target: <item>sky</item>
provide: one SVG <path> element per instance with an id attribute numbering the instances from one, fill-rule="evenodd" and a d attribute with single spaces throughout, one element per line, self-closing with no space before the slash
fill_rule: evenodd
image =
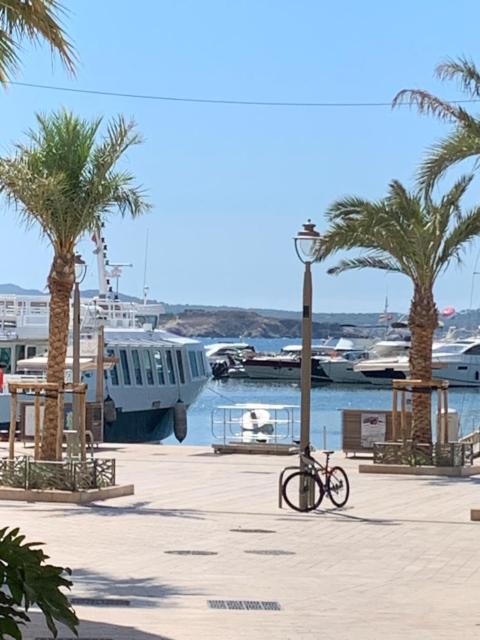
<path id="1" fill-rule="evenodd" d="M 120 113 L 134 118 L 146 142 L 129 152 L 123 163 L 147 191 L 153 211 L 136 221 L 111 216 L 105 230 L 110 260 L 134 264 L 124 269 L 120 290 L 141 297 L 145 270 L 151 297 L 168 302 L 299 310 L 301 303 L 302 267 L 294 252 L 292 238 L 307 218 L 325 229 L 324 212 L 331 202 L 350 193 L 369 198 L 381 198 L 394 177 L 413 187 L 416 167 L 430 145 L 448 131 L 449 126 L 405 108 L 393 111 L 388 107 L 272 107 L 185 103 L 82 94 L 13 86 L 0 92 L 0 154 L 7 155 L 35 122 L 35 112 L 47 113 L 63 106 L 86 118 L 104 115 L 105 121 Z M 474 0 L 405 0 L 400 3 L 381 3 L 376 0 L 235 0 L 137 0 L 134 9 L 128 0 L 70 0 L 64 24 L 80 58 L 75 78 L 68 74 L 46 49 L 24 49 L 22 67 L 13 80 L 69 88 L 166 96 L 263 101 L 321 102 L 389 102 L 401 88 L 422 87 L 450 99 L 462 97 L 454 85 L 434 79 L 434 67 L 448 56 L 469 55 L 480 65 L 480 4 Z M 314 266 L 314 311 L 381 312 L 387 294 L 391 310 L 407 311 L 412 290 L 405 276 L 364 271 L 331 276 L 325 270 L 335 259 Z M 15 214 L 1 202 L 0 223 L 2 242 L 0 282 L 12 282 L 28 288 L 45 288 L 52 250 L 35 227 L 24 229 Z M 463 268 L 452 266 L 436 285 L 438 307 L 453 306 L 459 309 L 480 306 L 480 278 L 474 277 L 480 246 L 477 242 L 465 255 Z M 92 243 L 86 238 L 78 246 L 89 266 L 85 288 L 98 286 Z M 480 182 L 474 181 L 468 205 L 474 205 Z"/>

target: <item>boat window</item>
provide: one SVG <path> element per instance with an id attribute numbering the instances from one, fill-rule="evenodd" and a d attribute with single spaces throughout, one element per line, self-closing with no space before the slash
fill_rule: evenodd
<path id="1" fill-rule="evenodd" d="M 433 355 L 442 354 L 447 354 L 452 353 L 450 354 L 460 353 L 464 351 L 466 344 L 461 344 L 441 345 L 441 344 L 433 347 Z"/>
<path id="2" fill-rule="evenodd" d="M 1 347 L 0 350 L 0 366 L 4 371 L 4 373 L 11 373 L 11 348 Z"/>
<path id="3" fill-rule="evenodd" d="M 127 354 L 126 350 L 121 349 L 120 352 L 120 359 L 122 368 L 123 378 L 124 384 L 127 386 L 131 385 L 131 380 L 128 362 Z"/>
<path id="4" fill-rule="evenodd" d="M 175 374 L 173 365 L 173 361 L 172 354 L 171 350 L 166 350 L 167 370 L 170 384 L 175 384 Z"/>
<path id="5" fill-rule="evenodd" d="M 465 353 L 469 355 L 473 355 L 477 356 L 480 355 L 480 345 L 476 345 L 466 351 Z"/>
<path id="6" fill-rule="evenodd" d="M 190 362 L 190 366 L 192 377 L 199 377 L 199 373 L 198 364 L 196 359 L 196 355 L 195 351 L 190 350 L 188 353 Z"/>
<path id="7" fill-rule="evenodd" d="M 143 385 L 143 382 L 140 361 L 139 355 L 137 349 L 133 349 L 132 352 L 132 356 L 134 369 L 135 381 L 137 385 Z"/>
<path id="8" fill-rule="evenodd" d="M 119 386 L 119 382 L 117 365 L 116 364 L 111 368 L 110 373 L 110 378 L 113 386 Z M 115 357 L 115 353 L 113 349 L 107 349 L 107 356 L 113 358 Z"/>
<path id="9" fill-rule="evenodd" d="M 30 358 L 35 356 L 37 352 L 37 348 L 34 346 L 27 346 L 27 358 Z"/>
<path id="10" fill-rule="evenodd" d="M 17 345 L 15 348 L 15 361 L 17 362 L 25 358 L 25 345 Z"/>
<path id="11" fill-rule="evenodd" d="M 146 379 L 148 385 L 153 385 L 154 381 L 152 361 L 150 351 L 145 349 L 143 352 L 143 357 Z"/>
<path id="12" fill-rule="evenodd" d="M 185 384 L 185 378 L 183 362 L 182 354 L 181 350 L 176 350 L 176 355 L 179 373 L 180 380 L 181 384 Z"/>
<path id="13" fill-rule="evenodd" d="M 201 375 L 205 375 L 205 366 L 202 352 L 198 351 L 197 350 L 196 355 L 198 363 L 199 373 L 200 371 Z"/>
<path id="14" fill-rule="evenodd" d="M 165 384 L 165 378 L 164 369 L 161 351 L 157 349 L 153 350 L 155 366 L 157 373 L 158 382 L 161 386 Z M 168 370 L 169 376 L 171 379 L 170 372 L 170 365 L 168 365 Z M 173 380 L 169 379 L 173 384 L 175 381 L 173 376 Z M 168 354 L 167 356 L 167 364 L 168 362 Z M 171 360 L 171 354 L 170 356 L 170 362 Z"/>

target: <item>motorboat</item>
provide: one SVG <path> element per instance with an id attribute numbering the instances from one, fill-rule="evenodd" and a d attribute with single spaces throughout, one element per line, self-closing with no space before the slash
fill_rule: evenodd
<path id="1" fill-rule="evenodd" d="M 244 364 L 245 359 L 252 357 L 255 353 L 255 347 L 247 343 L 214 343 L 206 347 L 206 355 L 211 367 L 213 378 L 219 378 L 230 377 L 243 378 L 248 377 L 245 371 Z"/>

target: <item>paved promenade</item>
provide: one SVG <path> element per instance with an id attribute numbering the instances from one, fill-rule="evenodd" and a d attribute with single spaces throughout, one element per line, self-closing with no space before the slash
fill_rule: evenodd
<path id="1" fill-rule="evenodd" d="M 15 503 L 0 503 L 2 524 L 18 525 L 30 539 L 44 541 L 53 562 L 70 566 L 74 572 L 74 597 L 129 599 L 130 607 L 78 606 L 82 638 L 197 640 L 275 639 L 396 640 L 467 640 L 480 638 L 480 523 L 469 522 L 470 507 L 480 506 L 480 478 L 461 479 L 358 475 L 358 462 L 336 454 L 333 459 L 347 468 L 351 479 L 351 501 L 344 510 L 333 510 L 327 500 L 318 513 L 304 515 L 277 508 L 277 478 L 281 467 L 294 459 L 257 456 L 214 456 L 208 448 L 140 445 L 105 449 L 105 454 L 118 457 L 118 480 L 135 484 L 136 495 L 87 506 Z M 281 610 L 251 610 L 209 609 L 208 600 L 277 602 Z M 49 637 L 44 628 L 34 623 L 24 637 Z M 169 553 L 192 550 L 212 553 L 200 555 Z M 72 633 L 62 630 L 61 637 L 72 637 Z"/>

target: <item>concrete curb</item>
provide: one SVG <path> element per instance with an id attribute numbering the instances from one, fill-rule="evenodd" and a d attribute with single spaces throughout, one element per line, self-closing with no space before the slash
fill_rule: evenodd
<path id="1" fill-rule="evenodd" d="M 0 486 L 0 500 L 38 502 L 82 504 L 130 495 L 134 495 L 134 484 L 127 485 L 117 485 L 110 487 L 79 491 L 43 490 L 27 490 L 19 488 Z"/>
<path id="2" fill-rule="evenodd" d="M 416 467 L 407 465 L 381 464 L 360 464 L 358 469 L 360 473 L 380 474 L 403 475 L 428 476 L 467 477 L 480 474 L 480 466 L 476 465 L 475 466 L 449 467 L 421 466 Z"/>

